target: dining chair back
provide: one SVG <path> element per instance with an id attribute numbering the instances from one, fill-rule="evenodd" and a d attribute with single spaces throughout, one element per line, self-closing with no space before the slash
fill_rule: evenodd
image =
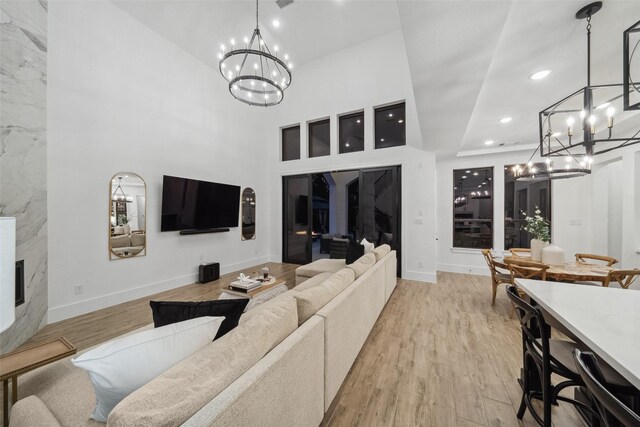
<path id="1" fill-rule="evenodd" d="M 516 278 L 546 280 L 546 272 L 549 268 L 548 265 L 538 262 L 526 260 L 520 260 L 512 258 L 508 259 L 504 259 L 510 271 L 512 280 Z"/>
<path id="2" fill-rule="evenodd" d="M 530 256 L 531 250 L 528 248 L 511 248 L 509 250 L 512 255 L 513 256 L 517 256 L 526 257 Z"/>
<path id="3" fill-rule="evenodd" d="M 617 259 L 613 257 L 601 255 L 591 254 L 575 253 L 576 263 L 589 263 L 592 261 L 600 261 L 604 262 L 607 266 L 611 267 L 613 265 L 618 263 Z"/>
<path id="4" fill-rule="evenodd" d="M 602 371 L 594 354 L 593 353 L 576 349 L 574 352 L 574 357 L 577 370 L 587 389 L 589 395 L 596 408 L 605 427 L 611 427 L 621 425 L 628 427 L 640 427 L 640 416 L 634 412 L 622 402 L 607 388 Z"/>
<path id="5" fill-rule="evenodd" d="M 603 283 L 603 287 L 608 287 L 610 283 L 617 283 L 620 287 L 624 289 L 628 289 L 640 276 L 640 269 L 634 269 L 632 270 L 615 270 L 609 271 Z M 640 281 L 637 282 L 640 283 Z"/>
<path id="6" fill-rule="evenodd" d="M 493 256 L 490 249 L 483 249 L 482 253 L 489 268 L 491 276 L 492 288 L 492 305 L 494 305 L 496 297 L 497 289 L 498 285 L 502 283 L 508 284 L 512 283 L 511 277 L 509 273 L 501 271 L 499 271 L 496 267 Z"/>

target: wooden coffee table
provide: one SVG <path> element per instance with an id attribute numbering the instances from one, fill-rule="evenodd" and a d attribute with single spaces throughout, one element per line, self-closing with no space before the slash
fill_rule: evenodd
<path id="1" fill-rule="evenodd" d="M 273 282 L 261 286 L 261 287 L 250 292 L 245 293 L 240 291 L 231 290 L 228 286 L 224 288 L 218 299 L 237 299 L 246 298 L 251 300 L 244 309 L 245 313 L 255 306 L 267 301 L 288 290 L 285 280 L 279 279 L 276 278 Z"/>
<path id="2" fill-rule="evenodd" d="M 3 382 L 3 422 L 4 426 L 9 426 L 9 380 L 12 380 L 12 404 L 16 404 L 18 393 L 17 380 L 18 376 L 25 373 L 58 360 L 65 358 L 76 353 L 76 347 L 63 337 L 60 337 L 53 340 L 25 348 L 19 349 L 13 352 L 0 356 L 0 378 Z"/>

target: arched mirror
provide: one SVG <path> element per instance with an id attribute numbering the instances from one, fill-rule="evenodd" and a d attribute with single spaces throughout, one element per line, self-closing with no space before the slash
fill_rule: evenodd
<path id="1" fill-rule="evenodd" d="M 251 188 L 245 188 L 243 191 L 241 200 L 242 206 L 242 240 L 250 240 L 255 239 L 256 203 L 256 198 L 255 191 Z"/>
<path id="2" fill-rule="evenodd" d="M 139 175 L 129 172 L 121 172 L 114 175 L 110 181 L 109 204 L 109 255 L 111 260 L 136 257 L 146 255 L 146 183 Z"/>

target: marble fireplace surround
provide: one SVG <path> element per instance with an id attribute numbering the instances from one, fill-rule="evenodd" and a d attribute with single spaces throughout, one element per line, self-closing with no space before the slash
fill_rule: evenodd
<path id="1" fill-rule="evenodd" d="M 25 302 L 16 308 L 16 322 L 0 336 L 0 353 L 8 352 L 32 336 L 46 321 L 48 299 L 47 290 L 47 95 L 47 1 L 5 1 L 0 2 L 0 85 L 2 89 L 0 96 L 0 216 L 16 216 L 16 260 L 24 260 Z"/>

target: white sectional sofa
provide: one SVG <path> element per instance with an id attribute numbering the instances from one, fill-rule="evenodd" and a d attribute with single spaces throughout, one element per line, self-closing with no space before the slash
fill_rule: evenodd
<path id="1" fill-rule="evenodd" d="M 318 271 L 315 277 L 307 277 L 303 284 L 246 313 L 235 329 L 185 359 L 128 396 L 113 409 L 107 421 L 108 426 L 155 425 L 217 426 L 318 426 L 332 402 L 396 284 L 396 253 L 384 245 L 335 273 Z M 10 425 L 16 427 L 36 425 L 55 426 L 101 425 L 89 419 L 95 397 L 86 372 L 72 366 L 68 358 L 22 376 L 19 380 L 20 399 L 12 409 Z"/>

